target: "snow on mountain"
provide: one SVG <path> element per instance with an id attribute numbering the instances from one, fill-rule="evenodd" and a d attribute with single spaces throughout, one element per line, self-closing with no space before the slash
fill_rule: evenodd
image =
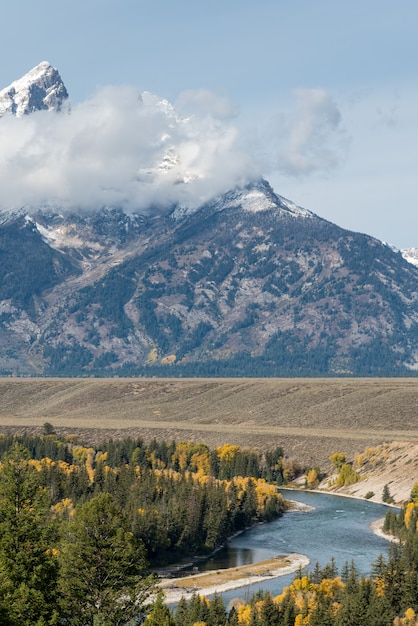
<path id="1" fill-rule="evenodd" d="M 399 254 L 409 263 L 417 267 L 418 267 L 418 248 L 398 249 L 397 247 L 390 244 L 386 242 L 382 242 L 386 245 L 393 251 Z"/>
<path id="2" fill-rule="evenodd" d="M 268 182 L 262 178 L 249 184 L 237 185 L 235 189 L 225 194 L 220 194 L 218 198 L 214 200 L 213 205 L 220 205 L 218 210 L 222 210 L 237 207 L 248 213 L 258 213 L 273 210 L 278 213 L 300 217 L 313 217 L 315 214 L 298 206 L 285 198 L 275 193 Z"/>
<path id="3" fill-rule="evenodd" d="M 21 78 L 13 82 L 7 87 L 0 91 L 0 116 L 7 114 L 12 114 L 18 117 L 25 115 L 37 110 L 60 110 L 68 97 L 67 91 L 58 71 L 47 62 L 45 60 L 31 70 Z"/>
<path id="4" fill-rule="evenodd" d="M 409 249 L 403 249 L 402 248 L 401 253 L 404 259 L 413 265 L 417 266 L 418 268 L 418 248 L 411 248 Z"/>

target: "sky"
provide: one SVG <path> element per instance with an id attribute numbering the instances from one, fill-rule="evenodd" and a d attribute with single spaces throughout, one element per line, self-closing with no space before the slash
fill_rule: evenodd
<path id="1" fill-rule="evenodd" d="M 16 192 L 55 194 L 59 183 L 63 202 L 70 197 L 81 205 L 96 201 L 97 188 L 105 189 L 109 202 L 121 201 L 129 209 L 141 197 L 143 202 L 163 202 L 175 188 L 175 200 L 193 204 L 245 178 L 262 174 L 279 194 L 345 228 L 370 234 L 399 248 L 418 247 L 418 36 L 418 3 L 414 0 L 353 0 L 229 0 L 204 2 L 181 0 L 76 0 L 69 2 L 22 0 L 2 6 L 2 38 L 3 60 L 0 66 L 0 88 L 5 87 L 44 60 L 58 69 L 71 97 L 72 119 L 68 124 L 53 122 L 42 113 L 32 123 L 25 119 L 18 127 L 9 121 L 0 128 L 0 203 L 22 200 Z M 167 149 L 171 167 L 169 175 L 152 169 Z M 138 94 L 146 91 L 159 97 L 145 96 L 138 114 Z M 187 178 L 188 186 L 178 183 L 177 177 Z M 164 98 L 174 107 L 157 105 Z"/>

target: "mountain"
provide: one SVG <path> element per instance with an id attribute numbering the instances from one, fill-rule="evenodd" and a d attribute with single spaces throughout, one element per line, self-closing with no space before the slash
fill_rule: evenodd
<path id="1" fill-rule="evenodd" d="M 394 375 L 414 373 L 418 366 L 418 268 L 407 262 L 400 253 L 370 236 L 347 231 L 277 195 L 266 180 L 258 179 L 221 194 L 192 211 L 175 205 L 163 212 L 127 213 L 117 207 L 100 207 L 92 213 L 62 213 L 57 206 L 27 214 L 23 211 L 3 215 L 0 225 L 0 372 L 4 375 L 161 375 L 165 376 L 224 375 L 262 376 L 269 375 Z"/>
<path id="2" fill-rule="evenodd" d="M 13 216 L 0 226 L 0 367 L 3 373 L 78 374 L 126 374 L 131 373 L 232 375 L 383 374 L 405 373 L 415 368 L 418 352 L 418 269 L 405 261 L 401 255 L 372 237 L 347 231 L 296 206 L 275 194 L 266 181 L 260 180 L 217 197 L 193 213 L 172 212 L 155 216 L 128 215 L 117 209 L 102 209 L 91 215 L 63 215 L 41 212 L 32 216 Z"/>
<path id="3" fill-rule="evenodd" d="M 47 62 L 42 62 L 21 78 L 13 82 L 7 87 L 0 91 L 0 117 L 6 114 L 12 114 L 18 117 L 40 110 L 53 110 L 58 111 L 62 108 L 68 97 L 68 93 L 58 71 Z"/>

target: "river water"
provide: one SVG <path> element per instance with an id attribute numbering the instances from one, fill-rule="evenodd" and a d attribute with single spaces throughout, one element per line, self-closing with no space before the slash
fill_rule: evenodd
<path id="1" fill-rule="evenodd" d="M 263 560 L 280 554 L 299 553 L 306 555 L 312 563 L 307 568 L 312 570 L 317 562 L 324 567 L 333 557 L 339 570 L 347 563 L 354 561 L 358 572 L 367 575 L 371 573 L 371 566 L 380 554 L 386 554 L 389 546 L 387 541 L 375 535 L 370 528 L 371 522 L 384 516 L 388 510 L 386 506 L 366 501 L 332 495 L 288 490 L 281 490 L 285 498 L 295 500 L 314 507 L 310 512 L 290 511 L 282 517 L 272 522 L 259 525 L 230 540 L 227 546 L 218 552 L 204 563 L 199 563 L 199 571 L 237 566 Z M 284 587 L 293 581 L 295 573 L 272 580 L 223 593 L 223 597 L 226 602 L 235 597 L 248 597 L 261 588 L 271 591 L 273 595 L 279 594 Z"/>

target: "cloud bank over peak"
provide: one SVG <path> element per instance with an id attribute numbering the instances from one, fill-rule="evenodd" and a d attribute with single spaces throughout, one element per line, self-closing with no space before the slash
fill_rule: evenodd
<path id="1" fill-rule="evenodd" d="M 88 100 L 72 107 L 51 106 L 52 110 L 35 110 L 29 105 L 39 90 L 50 91 L 65 99 L 68 94 L 56 69 L 46 63 L 42 64 L 1 92 L 7 106 L 0 120 L 0 210 L 24 209 L 29 211 L 47 207 L 63 211 L 92 211 L 104 206 L 121 208 L 129 212 L 159 211 L 177 204 L 188 209 L 196 208 L 209 199 L 268 172 L 277 171 L 285 177 L 299 177 L 330 170 L 340 163 L 343 148 L 340 111 L 329 94 L 321 89 L 299 89 L 295 91 L 296 104 L 255 135 L 239 130 L 236 121 L 238 109 L 228 98 L 203 89 L 185 91 L 178 97 L 175 108 L 167 101 L 149 92 L 140 92 L 133 86 L 104 87 Z M 11 93 L 14 101 L 28 105 L 20 115 L 13 115 L 8 98 Z M 38 108 L 43 109 L 47 106 L 43 99 Z"/>
<path id="2" fill-rule="evenodd" d="M 6 116 L 0 119 L 0 208 L 4 210 L 51 206 L 65 210 L 94 210 L 101 206 L 117 206 L 128 211 L 144 211 L 150 206 L 162 208 L 178 203 L 183 206 L 193 208 L 213 196 L 260 175 L 259 167 L 242 146 L 240 134 L 234 125 L 225 121 L 225 105 L 216 116 L 216 100 L 208 98 L 211 110 L 205 110 L 204 114 L 181 117 L 167 101 L 147 92 L 141 94 L 133 87 L 105 87 L 93 97 L 75 107 L 68 114 L 40 111 L 21 117 Z M 189 94 L 185 100 L 193 100 Z"/>

